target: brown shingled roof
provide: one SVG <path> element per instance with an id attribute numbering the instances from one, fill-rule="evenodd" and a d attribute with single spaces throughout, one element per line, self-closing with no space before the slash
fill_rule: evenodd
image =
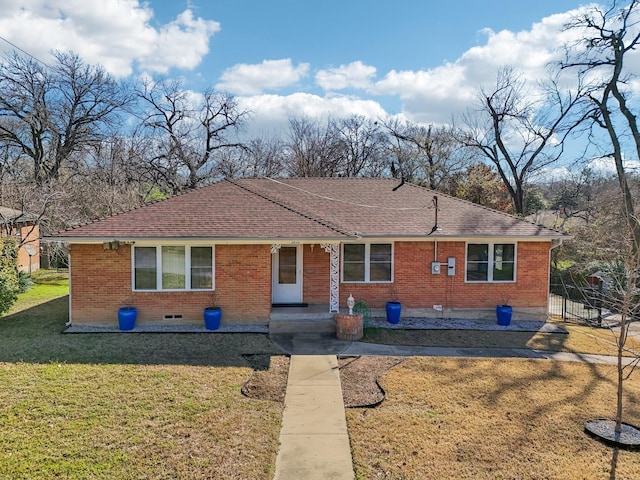
<path id="1" fill-rule="evenodd" d="M 399 181 L 392 179 L 336 178 L 307 178 L 273 179 L 251 179 L 226 180 L 155 203 L 62 232 L 52 236 L 59 239 L 104 238 L 202 238 L 240 240 L 312 239 L 343 240 L 358 237 L 425 237 L 432 231 L 436 221 L 435 196 L 438 204 L 438 230 L 431 235 L 435 238 L 453 237 L 510 236 L 558 238 L 565 234 L 509 215 L 408 183 L 398 187 Z"/>

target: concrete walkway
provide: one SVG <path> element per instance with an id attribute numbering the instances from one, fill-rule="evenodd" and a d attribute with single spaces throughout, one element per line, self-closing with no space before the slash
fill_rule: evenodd
<path id="1" fill-rule="evenodd" d="M 457 348 L 382 345 L 338 340 L 334 335 L 271 335 L 271 340 L 291 356 L 282 427 L 280 435 L 280 447 L 276 462 L 275 480 L 297 480 L 354 479 L 354 474 L 341 387 L 337 356 L 429 356 L 483 358 L 522 358 L 557 361 L 615 364 L 617 359 L 611 356 L 517 349 Z M 633 362 L 633 358 L 627 357 L 625 363 Z"/>
<path id="2" fill-rule="evenodd" d="M 345 341 L 336 339 L 334 335 L 322 335 L 318 334 L 302 335 L 285 334 L 270 336 L 271 341 L 281 349 L 283 353 L 295 356 L 318 355 L 363 356 L 422 356 L 445 357 L 488 358 L 518 358 L 563 361 L 610 364 L 615 364 L 617 360 L 616 356 L 599 355 L 512 348 L 470 348 L 407 346 L 376 344 L 354 341 Z M 625 363 L 633 362 L 633 357 L 625 357 Z"/>
<path id="3" fill-rule="evenodd" d="M 329 479 L 342 480 L 354 480 L 354 475 L 337 359 L 336 355 L 293 355 L 291 358 L 280 439 L 280 447 L 276 462 L 275 480 L 325 480 Z"/>

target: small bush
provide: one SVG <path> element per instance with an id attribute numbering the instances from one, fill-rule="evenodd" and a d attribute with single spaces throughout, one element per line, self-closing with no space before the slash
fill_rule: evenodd
<path id="1" fill-rule="evenodd" d="M 20 271 L 18 274 L 18 286 L 19 290 L 18 293 L 24 293 L 28 291 L 32 287 L 34 283 L 30 275 L 24 272 Z"/>
<path id="2" fill-rule="evenodd" d="M 19 292 L 19 283 L 17 266 L 18 246 L 17 241 L 13 238 L 5 237 L 0 239 L 0 315 L 9 310 L 17 299 L 17 295 Z"/>

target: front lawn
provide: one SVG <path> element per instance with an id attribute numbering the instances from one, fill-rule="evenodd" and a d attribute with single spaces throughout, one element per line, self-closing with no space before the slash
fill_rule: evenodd
<path id="1" fill-rule="evenodd" d="M 21 479 L 189 479 L 193 478 L 264 479 L 273 478 L 282 414 L 282 403 L 244 397 L 239 390 L 255 369 L 268 369 L 269 358 L 280 353 L 263 334 L 61 334 L 69 313 L 65 279 L 51 276 L 23 296 L 10 314 L 0 319 L 0 478 Z M 560 480 L 609 478 L 614 451 L 583 433 L 585 420 L 613 415 L 615 402 L 615 366 L 514 359 L 413 358 L 391 369 L 380 380 L 387 399 L 376 408 L 347 408 L 347 419 L 357 479 Z M 513 347 L 611 353 L 608 332 L 568 326 L 569 335 L 508 332 L 435 331 L 409 332 L 367 329 L 367 340 L 458 347 Z M 620 451 L 616 463 L 617 479 L 640 479 L 640 452 Z M 640 384 L 637 371 L 627 382 L 626 422 L 640 425 Z M 249 361 L 244 355 L 262 354 Z"/>
<path id="2" fill-rule="evenodd" d="M 239 391 L 253 371 L 243 354 L 278 354 L 265 335 L 239 334 L 62 334 L 68 313 L 65 279 L 50 279 L 49 283 L 37 283 L 32 290 L 23 295 L 10 314 L 0 318 L 0 478 L 23 479 L 102 479 L 271 478 L 274 470 L 282 412 L 282 403 L 246 398 Z"/>
<path id="3" fill-rule="evenodd" d="M 588 419 L 612 416 L 615 412 L 615 366 L 516 359 L 470 359 L 413 357 L 392 369 L 380 380 L 388 398 L 377 408 L 347 409 L 347 420 L 357 479 L 448 480 L 535 480 L 640 479 L 640 452 L 619 451 L 616 464 L 616 476 L 610 477 L 611 464 L 615 451 L 583 433 L 584 424 Z M 640 426 L 640 383 L 636 372 L 626 384 L 626 421 Z"/>

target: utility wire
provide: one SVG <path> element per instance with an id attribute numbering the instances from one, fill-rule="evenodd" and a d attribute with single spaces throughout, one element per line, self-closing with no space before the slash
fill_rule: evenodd
<path id="1" fill-rule="evenodd" d="M 49 69 L 53 71 L 53 67 L 33 55 L 0 35 L 0 39 L 16 49 L 40 63 Z M 141 120 L 146 120 L 142 116 L 133 110 L 122 106 L 123 111 Z M 107 100 L 107 102 L 113 105 L 117 105 L 113 102 Z"/>
<path id="2" fill-rule="evenodd" d="M 0 40 L 4 41 L 5 42 L 14 48 L 18 50 L 28 56 L 40 63 L 50 69 L 52 69 L 52 67 L 45 62 L 41 60 L 25 50 L 15 44 L 2 36 L 0 36 Z"/>
<path id="3" fill-rule="evenodd" d="M 383 205 L 371 205 L 352 202 L 322 195 L 304 189 L 266 176 L 259 175 L 260 178 L 266 179 L 278 184 L 284 186 L 294 189 L 311 196 L 330 201 L 344 204 L 366 208 L 374 208 L 395 211 L 403 211 L 422 210 L 426 209 L 437 208 L 436 204 L 421 206 L 423 207 L 387 207 Z"/>

